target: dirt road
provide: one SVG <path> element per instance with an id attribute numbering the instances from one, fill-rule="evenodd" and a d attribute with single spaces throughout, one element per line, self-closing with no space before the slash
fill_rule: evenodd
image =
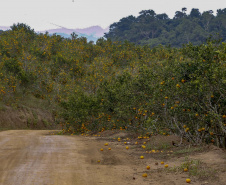
<path id="1" fill-rule="evenodd" d="M 0 185 L 100 185 L 125 185 L 129 184 L 134 185 L 140 184 L 144 185 L 148 184 L 157 185 L 180 185 L 187 184 L 185 179 L 190 178 L 188 173 L 176 172 L 171 172 L 164 169 L 164 165 L 156 165 L 156 162 L 160 163 L 163 159 L 171 167 L 180 166 L 184 160 L 183 156 L 170 157 L 167 152 L 167 158 L 160 158 L 155 155 L 159 154 L 148 154 L 139 147 L 129 144 L 130 149 L 126 150 L 124 142 L 119 142 L 108 140 L 110 146 L 103 146 L 107 142 L 103 138 L 75 136 L 55 135 L 50 135 L 50 131 L 14 130 L 0 132 Z M 196 185 L 204 184 L 213 185 L 223 185 L 225 181 L 225 170 L 226 159 L 225 152 L 216 149 L 199 154 L 194 154 L 190 157 L 202 160 L 204 155 L 206 168 L 208 170 L 215 166 L 218 173 L 213 183 L 205 179 L 198 181 L 193 178 L 191 184 Z M 147 173 L 148 177 L 142 177 L 142 173 Z M 145 169 L 147 165 L 151 166 L 150 170 Z M 140 159 L 140 155 L 144 155 L 144 159 Z M 213 171 L 207 171 L 210 176 Z M 100 151 L 101 147 L 105 151 Z M 111 150 L 107 149 L 111 146 Z M 100 159 L 100 163 L 96 162 Z"/>
<path id="2" fill-rule="evenodd" d="M 133 174 L 136 167 L 132 160 L 127 156 L 121 155 L 112 149 L 110 152 L 106 147 L 102 153 L 100 149 L 103 145 L 95 140 L 77 136 L 72 137 L 68 136 L 48 135 L 49 131 L 29 131 L 31 130 L 17 131 L 12 130 L 0 132 L 0 184 L 3 185 L 74 185 L 117 184 L 136 184 L 144 181 L 141 179 L 136 179 L 136 182 L 133 182 Z M 97 160 L 102 160 L 98 165 Z"/>

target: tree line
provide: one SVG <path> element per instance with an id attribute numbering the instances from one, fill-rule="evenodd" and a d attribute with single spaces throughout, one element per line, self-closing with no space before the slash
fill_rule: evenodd
<path id="1" fill-rule="evenodd" d="M 193 8 L 189 14 L 187 14 L 187 8 L 182 8 L 182 11 L 175 11 L 175 15 L 171 20 L 166 13 L 156 14 L 154 10 L 142 10 L 137 17 L 131 15 L 127 17 L 122 18 L 119 22 L 116 22 L 110 25 L 110 31 L 107 33 L 105 33 L 105 38 L 109 38 L 114 41 L 118 41 L 127 40 L 136 44 L 147 45 L 151 47 L 156 46 L 160 44 L 165 45 L 170 45 L 174 47 L 179 47 L 190 42 L 196 45 L 203 43 L 211 35 L 215 38 L 221 38 L 224 42 L 226 39 L 226 8 L 217 10 L 216 16 L 214 15 L 212 10 L 204 11 L 202 14 L 199 9 Z"/>
<path id="2" fill-rule="evenodd" d="M 0 34 L 0 106 L 5 105 L 17 108 L 30 106 L 35 107 L 34 99 L 46 104 L 41 109 L 51 111 L 57 123 L 65 124 L 64 132 L 72 134 L 80 133 L 84 134 L 112 129 L 124 129 L 149 135 L 158 133 L 163 135 L 178 134 L 192 142 L 198 144 L 202 142 L 210 142 L 222 147 L 226 147 L 226 43 L 213 40 L 208 40 L 206 44 L 196 45 L 190 43 L 180 48 L 169 47 L 160 45 L 154 48 L 139 45 L 126 41 L 113 41 L 109 39 L 98 39 L 96 43 L 88 42 L 85 37 L 78 38 L 74 33 L 69 40 L 58 35 L 38 34 L 28 26 L 24 24 L 12 25 L 11 29 Z"/>

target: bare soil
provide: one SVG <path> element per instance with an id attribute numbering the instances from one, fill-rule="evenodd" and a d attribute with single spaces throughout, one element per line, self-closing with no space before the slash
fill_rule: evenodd
<path id="1" fill-rule="evenodd" d="M 174 185 L 181 185 L 186 184 L 186 178 L 190 178 L 193 185 L 221 185 L 225 184 L 226 178 L 226 151 L 212 146 L 205 146 L 197 148 L 188 145 L 177 147 L 171 146 L 172 138 L 176 142 L 181 140 L 175 136 L 156 136 L 149 139 L 138 139 L 134 137 L 129 133 L 123 132 L 114 132 L 106 131 L 99 136 L 79 136 L 51 135 L 52 131 L 44 130 L 12 130 L 0 132 L 0 184 L 5 185 L 94 185 L 98 184 L 119 185 L 133 184 Z M 206 173 L 201 177 L 189 175 L 189 172 L 182 172 L 179 168 L 188 157 L 191 160 L 198 160 L 202 162 L 202 173 Z M 147 150 L 140 147 L 144 141 L 147 142 L 146 146 L 152 147 Z M 163 161 L 170 166 L 166 168 L 159 163 Z M 153 148 L 158 148 L 155 152 L 149 153 Z M 121 139 L 121 143 L 116 140 L 119 135 Z M 147 173 L 147 177 L 142 177 L 142 173 Z M 147 165 L 151 166 L 150 170 L 145 169 Z M 139 159 L 142 154 L 145 159 Z M 99 151 L 102 147 L 105 151 Z M 108 142 L 108 146 L 103 145 Z M 128 151 L 125 146 L 129 146 Z M 134 145 L 137 140 L 138 144 Z M 125 139 L 129 137 L 129 141 Z M 100 163 L 96 162 L 100 159 Z"/>
<path id="2" fill-rule="evenodd" d="M 14 108 L 13 108 L 9 106 L 0 106 L 0 130 L 11 129 L 43 129 L 57 129 L 57 125 L 55 125 L 54 120 L 52 113 L 48 112 L 47 111 L 37 107 L 33 108 L 31 107 L 25 106 Z"/>

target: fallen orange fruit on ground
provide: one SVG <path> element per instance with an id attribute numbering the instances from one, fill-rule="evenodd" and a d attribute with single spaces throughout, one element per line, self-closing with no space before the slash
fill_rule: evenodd
<path id="1" fill-rule="evenodd" d="M 140 156 L 140 159 L 144 159 L 144 156 Z"/>
<path id="2" fill-rule="evenodd" d="M 150 166 L 145 167 L 149 170 L 150 168 Z"/>
<path id="3" fill-rule="evenodd" d="M 103 151 L 103 148 L 101 148 L 100 151 Z"/>
<path id="4" fill-rule="evenodd" d="M 142 145 L 142 148 L 145 149 L 147 147 L 144 145 Z"/>
<path id="5" fill-rule="evenodd" d="M 165 167 L 166 169 L 168 166 L 168 164 L 166 164 Z"/>
<path id="6" fill-rule="evenodd" d="M 186 179 L 186 182 L 189 183 L 192 181 L 190 179 Z"/>
<path id="7" fill-rule="evenodd" d="M 143 177 L 147 177 L 147 173 L 145 173 L 141 176 Z"/>
<path id="8" fill-rule="evenodd" d="M 186 168 L 184 168 L 184 172 L 187 172 L 189 170 Z"/>

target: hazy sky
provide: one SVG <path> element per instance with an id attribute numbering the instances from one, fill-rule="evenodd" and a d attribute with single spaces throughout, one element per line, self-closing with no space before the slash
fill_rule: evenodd
<path id="1" fill-rule="evenodd" d="M 137 16 L 141 10 L 153 9 L 157 14 L 162 13 L 167 13 L 170 18 L 173 18 L 176 11 L 181 10 L 182 6 L 188 9 L 187 13 L 190 13 L 191 8 L 199 8 L 200 12 L 212 10 L 216 13 L 216 10 L 226 8 L 226 0 L 0 0 L 0 26 L 10 26 L 14 23 L 25 23 L 37 31 L 58 27 L 54 25 L 59 25 L 68 28 L 83 28 L 95 25 L 99 25 L 104 28 L 115 22 L 118 22 L 122 18 L 131 15 Z"/>

